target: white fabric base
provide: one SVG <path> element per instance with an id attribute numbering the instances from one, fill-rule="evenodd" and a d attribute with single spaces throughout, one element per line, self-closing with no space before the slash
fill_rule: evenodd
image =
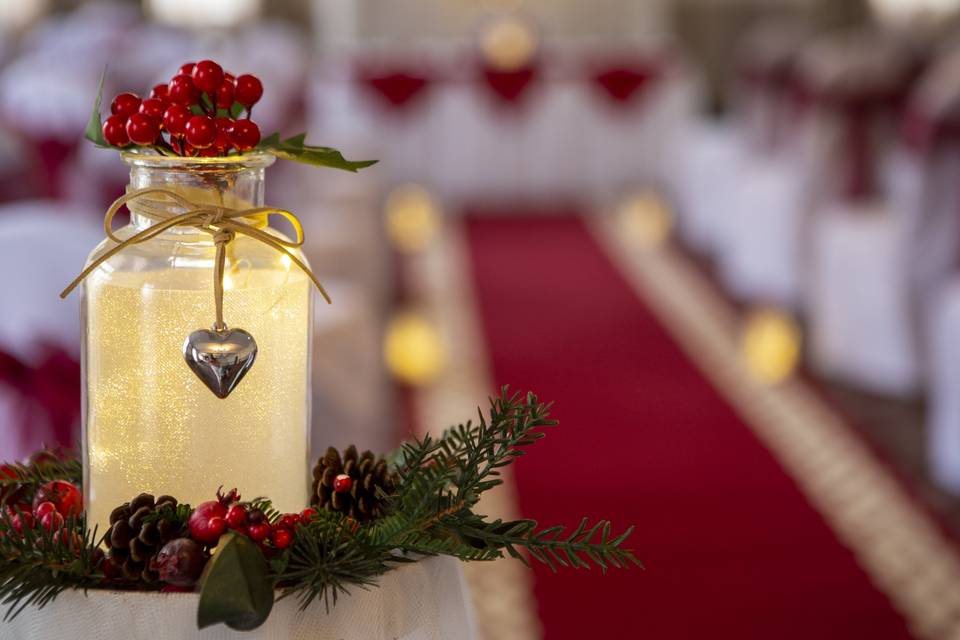
<path id="1" fill-rule="evenodd" d="M 816 213 L 811 248 L 810 315 L 813 366 L 827 375 L 872 392 L 905 396 L 918 391 L 920 374 L 910 293 L 908 284 L 907 253 L 901 216 L 881 205 L 855 205 L 833 204 Z"/>
<path id="2" fill-rule="evenodd" d="M 718 256 L 721 275 L 727 287 L 740 299 L 752 302 L 772 303 L 789 308 L 798 308 L 801 285 L 800 249 L 803 219 L 806 211 L 802 175 L 792 158 L 778 157 L 753 151 L 740 166 L 738 185 L 734 197 L 737 206 L 730 207 L 725 223 L 730 229 L 723 234 L 722 248 Z"/>
<path id="3" fill-rule="evenodd" d="M 50 640 L 56 638 L 96 638 L 100 640 L 188 640 L 193 638 L 207 640 L 328 639 L 347 640 L 474 640 L 478 635 L 459 560 L 440 556 L 405 566 L 382 576 L 379 587 L 368 590 L 353 588 L 350 596 L 341 596 L 328 615 L 322 603 L 316 601 L 302 613 L 294 597 L 277 601 L 267 622 L 253 632 L 236 632 L 221 624 L 198 632 L 196 626 L 198 594 L 125 593 L 112 591 L 66 592 L 42 610 L 28 608 L 12 621 L 0 624 L 0 639 L 21 640 Z"/>
<path id="4" fill-rule="evenodd" d="M 941 290 L 932 313 L 930 341 L 930 361 L 931 379 L 929 387 L 928 447 L 931 470 L 936 481 L 945 489 L 960 494 L 960 279 L 956 278 Z"/>

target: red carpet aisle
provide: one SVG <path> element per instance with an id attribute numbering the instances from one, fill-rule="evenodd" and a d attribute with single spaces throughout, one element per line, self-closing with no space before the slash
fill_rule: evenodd
<path id="1" fill-rule="evenodd" d="M 564 217 L 528 219 L 476 218 L 468 226 L 476 287 L 495 383 L 536 390 L 543 398 L 556 401 L 555 414 L 562 426 L 538 445 L 538 454 L 521 459 L 515 469 L 522 513 L 548 523 L 577 521 L 580 516 L 613 517 L 618 524 L 638 524 L 633 543 L 647 571 L 585 576 L 536 568 L 536 593 L 547 639 L 619 637 L 661 639 L 688 638 L 910 638 L 906 624 L 769 451 L 698 370 L 619 273 L 578 218 Z"/>

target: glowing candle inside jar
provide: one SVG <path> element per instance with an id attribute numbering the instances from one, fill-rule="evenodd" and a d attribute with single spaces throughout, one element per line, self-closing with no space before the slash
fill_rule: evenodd
<path id="1" fill-rule="evenodd" d="M 96 274 L 87 281 L 86 383 L 87 387 L 88 522 L 105 531 L 110 510 L 140 493 L 168 494 L 192 505 L 213 498 L 218 487 L 237 487 L 245 497 L 269 496 L 280 511 L 297 511 L 307 504 L 306 460 L 308 455 L 305 428 L 309 412 L 308 355 L 309 280 L 297 270 L 254 270 L 243 274 L 243 283 L 224 292 L 224 314 L 231 324 L 249 331 L 257 340 L 259 351 L 254 367 L 228 398 L 220 400 L 186 367 L 181 350 L 185 335 L 211 323 L 213 303 L 210 287 L 197 287 L 197 274 L 174 269 L 166 272 Z M 186 287 L 177 287 L 177 279 L 184 279 Z"/>

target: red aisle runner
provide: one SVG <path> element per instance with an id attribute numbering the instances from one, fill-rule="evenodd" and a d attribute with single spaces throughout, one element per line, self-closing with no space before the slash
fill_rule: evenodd
<path id="1" fill-rule="evenodd" d="M 634 522 L 638 527 L 631 543 L 648 570 L 612 573 L 536 570 L 536 591 L 547 640 L 607 638 L 678 639 L 868 639 L 909 638 L 905 624 L 766 449 L 691 363 L 616 270 L 579 220 L 570 218 L 473 218 L 468 226 L 474 276 L 495 382 L 535 391 L 544 399 L 556 401 L 554 414 L 562 424 L 515 466 L 522 513 L 545 524 L 576 523 L 581 516 L 612 517 L 618 528 Z"/>

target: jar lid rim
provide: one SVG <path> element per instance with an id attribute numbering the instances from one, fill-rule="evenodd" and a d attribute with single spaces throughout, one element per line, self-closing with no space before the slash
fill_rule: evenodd
<path id="1" fill-rule="evenodd" d="M 258 168 L 270 166 L 277 159 L 273 154 L 255 151 L 238 155 L 205 157 L 170 156 L 140 151 L 121 151 L 121 156 L 125 163 L 131 166 L 166 168 L 214 168 L 235 169 Z"/>

